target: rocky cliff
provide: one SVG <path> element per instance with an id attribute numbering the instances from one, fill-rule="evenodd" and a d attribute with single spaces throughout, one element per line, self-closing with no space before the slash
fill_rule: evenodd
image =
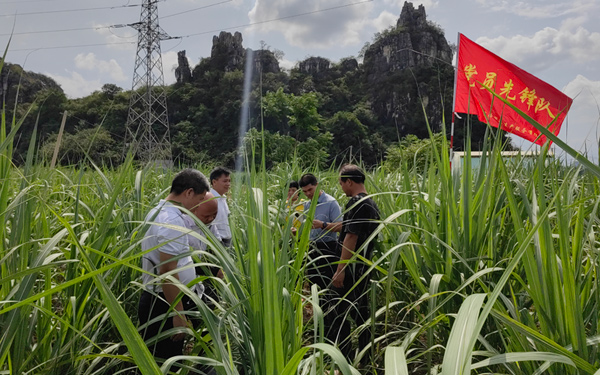
<path id="1" fill-rule="evenodd" d="M 51 78 L 41 74 L 28 71 L 26 71 L 20 66 L 16 64 L 5 63 L 0 74 L 0 100 L 5 101 L 8 108 L 14 103 L 18 87 L 20 85 L 18 101 L 21 103 L 30 103 L 34 102 L 38 94 L 44 91 L 50 90 L 54 90 L 64 95 L 63 91 L 56 81 Z"/>
<path id="2" fill-rule="evenodd" d="M 330 68 L 331 64 L 331 61 L 325 58 L 321 57 L 310 57 L 298 63 L 298 70 L 303 73 L 306 73 L 312 75 L 317 75 L 321 74 Z"/>
<path id="3" fill-rule="evenodd" d="M 405 2 L 396 26 L 381 33 L 365 52 L 363 66 L 366 81 L 370 95 L 371 108 L 386 129 L 394 129 L 396 134 L 387 132 L 388 137 L 415 134 L 420 137 L 426 137 L 428 133 L 423 112 L 424 106 L 430 127 L 435 131 L 440 131 L 443 111 L 449 115 L 449 106 L 451 102 L 453 79 L 452 57 L 453 53 L 442 31 L 439 27 L 427 20 L 425 9 L 422 5 L 415 9 L 412 3 Z"/>
<path id="4" fill-rule="evenodd" d="M 243 40 L 241 32 L 236 32 L 233 34 L 223 31 L 218 35 L 213 37 L 213 45 L 211 51 L 211 65 L 216 68 L 228 72 L 236 70 L 240 70 L 244 68 L 244 64 L 246 52 L 242 44 Z"/>
<path id="5" fill-rule="evenodd" d="M 400 71 L 408 68 L 432 66 L 439 62 L 451 64 L 453 53 L 441 29 L 427 20 L 425 9 L 421 4 L 416 10 L 412 3 L 405 2 L 396 27 L 383 32 L 380 36 L 367 50 L 364 57 L 364 65 L 370 82 L 376 81 L 383 76 L 393 72 Z"/>
<path id="6" fill-rule="evenodd" d="M 187 59 L 185 50 L 178 52 L 178 66 L 175 71 L 176 81 L 180 84 L 188 83 L 192 81 L 192 74 L 188 59 Z"/>
<path id="7" fill-rule="evenodd" d="M 258 74 L 259 72 L 266 73 L 279 73 L 280 71 L 279 63 L 277 59 L 272 51 L 265 49 L 253 51 L 253 60 L 254 74 Z"/>
<path id="8" fill-rule="evenodd" d="M 245 61 L 251 50 L 243 48 L 243 41 L 242 34 L 238 32 L 234 34 L 226 32 L 222 32 L 217 36 L 213 36 L 213 43 L 210 60 L 211 64 L 214 68 L 228 72 L 239 70 L 244 70 Z M 265 49 L 263 50 L 252 51 L 253 66 L 254 74 L 261 73 L 280 73 L 279 63 L 273 52 Z"/>
<path id="9" fill-rule="evenodd" d="M 354 58 L 345 58 L 347 59 L 343 59 L 340 61 L 340 65 L 342 72 L 351 72 L 357 70 L 359 67 L 358 61 Z"/>

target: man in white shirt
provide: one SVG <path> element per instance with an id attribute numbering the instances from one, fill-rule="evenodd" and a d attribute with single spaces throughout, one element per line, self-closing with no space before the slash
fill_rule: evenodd
<path id="1" fill-rule="evenodd" d="M 218 201 L 214 195 L 210 192 L 207 192 L 204 199 L 200 203 L 198 206 L 191 211 L 196 217 L 201 222 L 208 227 L 209 231 L 216 236 L 217 232 L 215 228 L 212 224 L 216 217 L 218 210 Z M 186 227 L 191 229 L 199 235 L 206 238 L 205 232 L 200 228 L 192 217 L 185 215 Z M 203 251 L 207 249 L 207 244 L 194 236 L 190 235 L 189 240 L 189 245 L 194 249 Z"/>
<path id="2" fill-rule="evenodd" d="M 215 257 L 207 254 L 214 254 L 213 250 L 207 246 L 207 242 L 198 238 L 198 236 L 190 235 L 190 246 L 195 250 L 202 250 L 204 254 L 199 261 L 203 264 L 195 267 L 197 277 L 198 276 L 210 277 L 203 283 L 203 294 L 202 298 L 209 308 L 213 308 L 215 303 L 219 298 L 216 285 L 210 278 L 217 277 L 223 279 L 224 275 Z M 217 233 L 216 228 L 212 224 L 218 212 L 218 201 L 212 193 L 208 192 L 203 200 L 192 213 L 204 224 L 207 226 L 209 231 L 216 237 Z M 187 227 L 191 229 L 198 235 L 207 238 L 208 234 L 205 229 L 201 229 L 193 218 L 186 216 L 188 223 Z"/>
<path id="3" fill-rule="evenodd" d="M 212 224 L 215 228 L 217 233 L 216 236 L 226 247 L 230 247 L 232 236 L 229 221 L 230 212 L 228 206 L 225 194 L 229 191 L 231 184 L 231 172 L 227 169 L 223 167 L 216 167 L 210 174 L 210 180 L 212 187 L 209 191 L 217 198 L 218 204 L 218 210 L 217 215 Z"/>
<path id="4" fill-rule="evenodd" d="M 207 226 L 209 231 L 216 237 L 218 233 L 214 225 L 212 225 L 218 211 L 218 201 L 214 195 L 210 192 L 208 192 L 203 200 L 192 212 L 203 224 Z M 214 276 L 218 276 L 222 278 L 222 273 L 220 267 L 212 266 L 196 266 L 196 275 Z M 190 234 L 189 239 L 190 247 L 196 250 L 207 251 L 211 251 L 207 246 L 207 242 L 200 239 L 196 236 Z M 197 223 L 193 218 L 186 215 L 186 227 L 192 229 L 196 234 L 205 238 L 207 233 L 197 225 Z M 205 272 L 208 269 L 210 273 Z"/>
<path id="5" fill-rule="evenodd" d="M 140 298 L 138 313 L 141 326 L 153 319 L 164 315 L 163 319 L 148 325 L 141 332 L 144 340 L 150 339 L 165 331 L 175 327 L 188 327 L 188 322 L 184 314 L 185 310 L 194 307 L 190 299 L 185 295 L 173 308 L 175 314 L 171 317 L 166 315 L 180 292 L 183 284 L 193 290 L 200 286 L 193 284 L 196 277 L 189 241 L 189 229 L 186 225 L 185 214 L 181 209 L 193 210 L 203 199 L 209 187 L 206 177 L 199 171 L 192 169 L 186 169 L 175 175 L 169 195 L 150 211 L 146 218 L 149 226 L 140 245 L 145 253 L 142 259 L 142 267 L 146 272 L 141 276 L 145 288 Z M 176 333 L 169 339 L 163 339 L 151 344 L 149 348 L 157 358 L 167 359 L 173 356 L 182 354 L 185 333 Z"/>

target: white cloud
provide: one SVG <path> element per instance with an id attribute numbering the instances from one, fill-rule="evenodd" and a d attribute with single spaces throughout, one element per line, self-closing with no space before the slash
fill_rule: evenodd
<path id="1" fill-rule="evenodd" d="M 597 120 L 600 115 L 600 81 L 593 81 L 581 75 L 577 75 L 575 79 L 568 83 L 564 90 L 565 94 L 574 99 L 573 107 L 581 108 L 589 117 L 589 118 Z"/>
<path id="2" fill-rule="evenodd" d="M 358 44 L 362 41 L 361 33 L 367 24 L 364 20 L 374 7 L 371 2 L 348 6 L 347 0 L 256 0 L 254 7 L 248 14 L 252 23 L 279 18 L 284 18 L 278 21 L 266 23 L 256 27 L 260 31 L 266 32 L 273 31 L 282 33 L 288 43 L 295 47 L 310 48 L 328 48 L 334 46 L 345 46 Z M 304 14 L 297 17 L 285 18 L 290 16 Z"/>
<path id="3" fill-rule="evenodd" d="M 419 1 L 411 1 L 416 9 L 419 5 L 424 5 L 427 11 L 429 9 L 436 8 L 439 4 L 439 0 L 423 0 Z M 386 5 L 394 6 L 395 5 L 398 9 L 402 9 L 404 2 L 405 1 L 399 0 L 383 0 Z"/>
<path id="4" fill-rule="evenodd" d="M 510 37 L 503 36 L 496 38 L 481 37 L 475 41 L 507 60 L 517 64 L 526 61 L 529 65 L 541 70 L 553 65 L 562 60 L 567 60 L 576 64 L 587 64 L 600 61 L 600 33 L 590 31 L 582 27 L 577 19 L 567 19 L 558 29 L 547 27 L 537 32 L 532 36 L 517 35 Z"/>
<path id="5" fill-rule="evenodd" d="M 290 70 L 296 66 L 296 62 L 283 58 L 279 60 L 279 65 L 282 70 Z"/>
<path id="6" fill-rule="evenodd" d="M 43 73 L 52 78 L 59 83 L 66 95 L 70 98 L 78 98 L 86 96 L 102 87 L 102 84 L 99 79 L 88 81 L 80 74 L 76 72 L 66 72 L 70 75 L 66 76 L 57 75 L 50 73 Z"/>
<path id="7" fill-rule="evenodd" d="M 396 25 L 399 16 L 393 14 L 387 11 L 383 11 L 377 18 L 372 21 L 372 23 L 376 30 L 379 31 L 385 30 L 391 26 Z"/>
<path id="8" fill-rule="evenodd" d="M 127 81 L 127 77 L 124 73 L 122 69 L 116 60 L 112 59 L 107 61 L 103 60 L 99 60 L 94 53 L 80 53 L 75 57 L 74 61 L 77 68 L 91 71 L 95 71 L 99 73 L 108 73 L 113 80 L 120 82 Z"/>
<path id="9" fill-rule="evenodd" d="M 435 8 L 439 6 L 439 1 L 435 0 L 424 0 L 420 1 L 412 1 L 413 5 L 416 7 L 420 6 L 418 5 L 423 5 L 427 11 L 427 9 L 430 9 Z"/>
<path id="10" fill-rule="evenodd" d="M 552 18 L 574 15 L 589 14 L 598 9 L 599 7 L 597 0 L 577 0 L 573 1 L 541 0 L 530 1 L 514 0 L 505 0 L 501 1 L 495 0 L 477 0 L 482 6 L 486 7 L 491 11 L 501 11 L 527 18 L 535 18 L 539 19 Z"/>
<path id="11" fill-rule="evenodd" d="M 598 140 L 600 136 L 598 132 L 598 126 L 600 122 L 600 81 L 593 81 L 581 75 L 577 75 L 577 77 L 567 84 L 563 91 L 574 99 L 573 104 L 567 118 L 567 122 L 563 126 L 561 133 L 561 138 L 565 139 L 570 146 L 581 152 L 587 152 L 593 161 L 597 161 L 598 151 Z"/>

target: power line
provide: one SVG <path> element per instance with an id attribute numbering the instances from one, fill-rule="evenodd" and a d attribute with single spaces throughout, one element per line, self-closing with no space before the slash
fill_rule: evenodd
<path id="1" fill-rule="evenodd" d="M 266 20 L 240 25 L 230 27 L 211 30 L 192 34 L 182 36 L 179 38 L 184 38 L 201 35 L 222 31 L 247 27 L 268 23 L 286 19 L 294 18 L 309 15 L 330 11 L 362 4 L 374 1 L 375 0 L 366 0 L 357 2 L 328 8 L 320 9 L 319 10 L 302 13 Z"/>
<path id="2" fill-rule="evenodd" d="M 56 10 L 48 11 L 30 12 L 24 13 L 4 14 L 0 15 L 0 17 L 26 16 L 33 15 L 45 14 L 66 13 L 75 12 L 88 11 L 105 10 L 110 9 L 110 10 L 123 8 L 136 7 L 140 6 L 140 4 L 134 4 L 130 5 L 125 5 L 109 7 L 82 8 L 78 9 L 72 9 Z"/>
<path id="3" fill-rule="evenodd" d="M 19 35 L 40 34 L 53 33 L 64 32 L 79 31 L 94 30 L 98 30 L 106 28 L 111 28 L 114 26 L 99 26 L 101 27 L 85 28 L 73 28 L 69 29 L 49 30 L 34 31 L 24 32 L 19 32 L 0 34 L 0 36 L 14 36 Z"/>
<path id="4" fill-rule="evenodd" d="M 207 34 L 228 30 L 254 26 L 286 19 L 294 18 L 339 9 L 362 4 L 374 1 L 375 0 L 364 0 L 358 2 L 322 9 L 314 11 L 285 16 L 267 20 L 224 28 L 217 29 L 170 38 L 171 39 L 180 39 Z M 29 51 L 40 50 L 61 49 L 81 47 L 101 46 L 105 46 L 129 44 L 133 44 L 136 42 L 121 42 L 117 43 L 105 43 L 82 45 L 59 46 L 51 47 L 30 48 L 18 49 L 11 49 L 11 51 Z M 109 28 L 117 28 L 126 27 L 129 25 L 113 25 Z M 212 5 L 220 4 L 218 2 Z M 170 15 L 169 17 L 175 15 Z"/>
<path id="5" fill-rule="evenodd" d="M 4 1 L 0 2 L 0 4 L 6 4 L 19 3 L 19 4 L 23 3 L 27 3 L 44 2 L 63 1 L 65 0 L 19 0 L 17 1 Z"/>
<path id="6" fill-rule="evenodd" d="M 50 30 L 46 30 L 23 32 L 8 33 L 0 34 L 0 36 L 8 36 L 25 35 L 36 34 L 57 33 L 62 32 L 83 31 L 98 30 L 102 29 L 119 28 L 125 27 L 129 26 L 120 24 L 118 25 L 104 26 L 100 27 L 86 28 L 76 28 L 66 29 Z M 163 19 L 204 9 L 212 7 L 234 1 L 232 0 L 226 0 L 217 3 L 211 4 L 196 8 L 194 8 L 181 12 L 176 13 L 159 18 Z M 37 1 L 62 1 L 60 0 L 32 0 L 32 2 Z M 128 7 L 139 6 L 137 5 L 125 5 Z M 16 14 L 19 15 L 24 15 L 22 14 Z"/>
<path id="7" fill-rule="evenodd" d="M 121 36 L 114 33 L 111 29 L 113 27 L 109 27 L 108 29 L 111 34 L 116 37 L 120 39 L 128 39 L 132 38 L 137 37 L 137 35 Z"/>
<path id="8" fill-rule="evenodd" d="M 190 9 L 186 11 L 176 13 L 161 17 L 160 18 L 161 20 L 167 18 L 183 14 L 185 14 L 199 10 L 219 5 L 226 3 L 232 2 L 234 0 L 226 0 L 220 2 L 207 5 L 196 8 Z"/>
<path id="9" fill-rule="evenodd" d="M 59 49 L 76 48 L 83 47 L 104 46 L 119 45 L 130 44 L 134 44 L 137 42 L 133 41 L 132 42 L 128 42 L 106 43 L 90 44 L 76 45 L 60 46 L 48 47 L 30 48 L 16 49 L 12 49 L 10 50 L 14 52 L 19 51 L 31 51 L 42 50 Z"/>

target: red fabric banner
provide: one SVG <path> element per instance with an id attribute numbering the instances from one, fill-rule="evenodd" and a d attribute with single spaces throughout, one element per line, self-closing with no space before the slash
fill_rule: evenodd
<path id="1" fill-rule="evenodd" d="M 545 143 L 546 139 L 538 130 L 488 91 L 486 87 L 493 91 L 527 114 L 557 136 L 563 121 L 572 103 L 572 99 L 547 83 L 506 61 L 460 34 L 458 56 L 458 67 L 456 83 L 455 105 L 454 112 L 476 114 L 480 120 L 497 128 L 502 121 L 502 129 L 509 132 L 541 145 Z"/>

